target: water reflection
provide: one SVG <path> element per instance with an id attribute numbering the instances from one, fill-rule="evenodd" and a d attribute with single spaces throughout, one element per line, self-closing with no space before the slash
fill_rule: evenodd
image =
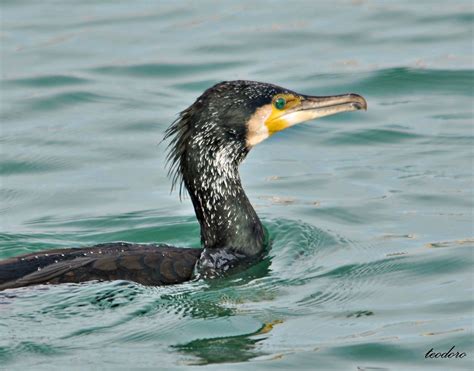
<path id="1" fill-rule="evenodd" d="M 171 347 L 176 349 L 183 354 L 196 358 L 189 363 L 199 365 L 217 363 L 226 363 L 247 361 L 258 356 L 269 354 L 259 349 L 258 344 L 268 337 L 263 335 L 269 332 L 275 324 L 281 323 L 281 321 L 276 321 L 272 323 L 265 324 L 257 331 L 247 334 L 232 336 L 201 339 L 194 340 L 190 342 L 173 346 Z"/>

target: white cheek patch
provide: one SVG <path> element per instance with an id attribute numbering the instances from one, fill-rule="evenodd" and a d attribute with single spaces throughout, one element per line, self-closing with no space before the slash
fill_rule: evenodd
<path id="1" fill-rule="evenodd" d="M 252 147 L 261 142 L 270 136 L 269 131 L 265 123 L 272 111 L 272 105 L 268 104 L 257 109 L 250 119 L 247 124 L 247 134 L 246 143 L 248 147 Z"/>

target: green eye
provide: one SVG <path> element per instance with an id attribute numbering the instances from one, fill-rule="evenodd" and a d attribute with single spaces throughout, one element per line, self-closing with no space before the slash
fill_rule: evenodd
<path id="1" fill-rule="evenodd" d="M 274 105 L 277 109 L 281 110 L 285 107 L 286 103 L 286 102 L 285 98 L 281 97 L 280 97 L 275 100 Z"/>

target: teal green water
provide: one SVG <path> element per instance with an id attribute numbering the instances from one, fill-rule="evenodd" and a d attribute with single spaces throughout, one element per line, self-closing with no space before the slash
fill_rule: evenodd
<path id="1" fill-rule="evenodd" d="M 168 124 L 206 88 L 221 80 L 248 79 L 272 82 L 306 94 L 362 93 L 368 100 L 369 110 L 313 121 L 282 132 L 255 148 L 240 170 L 248 194 L 269 231 L 273 246 L 268 258 L 239 275 L 209 282 L 200 281 L 172 287 L 153 288 L 122 282 L 30 288 L 0 292 L 0 369 L 174 369 L 253 370 L 257 369 L 386 370 L 467 370 L 473 363 L 473 107 L 473 7 L 471 1 L 435 1 L 416 4 L 412 1 L 200 2 L 96 1 L 66 2 L 1 1 L 1 26 L 0 259 L 53 247 L 85 246 L 107 241 L 164 242 L 190 247 L 199 246 L 199 231 L 189 199 L 180 202 L 177 194 L 170 195 L 170 184 L 164 169 L 165 145 L 158 145 Z M 424 359 L 427 350 L 446 351 L 452 346 L 468 355 L 462 359 Z"/>

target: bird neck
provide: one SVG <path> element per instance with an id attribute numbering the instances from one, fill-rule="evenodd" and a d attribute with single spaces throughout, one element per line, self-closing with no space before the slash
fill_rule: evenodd
<path id="1" fill-rule="evenodd" d="M 228 144 L 220 150 L 205 149 L 201 147 L 194 151 L 192 145 L 180 166 L 183 171 L 183 180 L 190 195 L 201 229 L 201 241 L 204 247 L 208 249 L 224 248 L 248 256 L 255 256 L 262 251 L 264 243 L 264 232 L 263 227 L 257 215 L 243 189 L 238 171 L 238 166 L 241 160 L 246 156 L 247 152 Z M 236 158 L 235 153 L 241 153 Z"/>

